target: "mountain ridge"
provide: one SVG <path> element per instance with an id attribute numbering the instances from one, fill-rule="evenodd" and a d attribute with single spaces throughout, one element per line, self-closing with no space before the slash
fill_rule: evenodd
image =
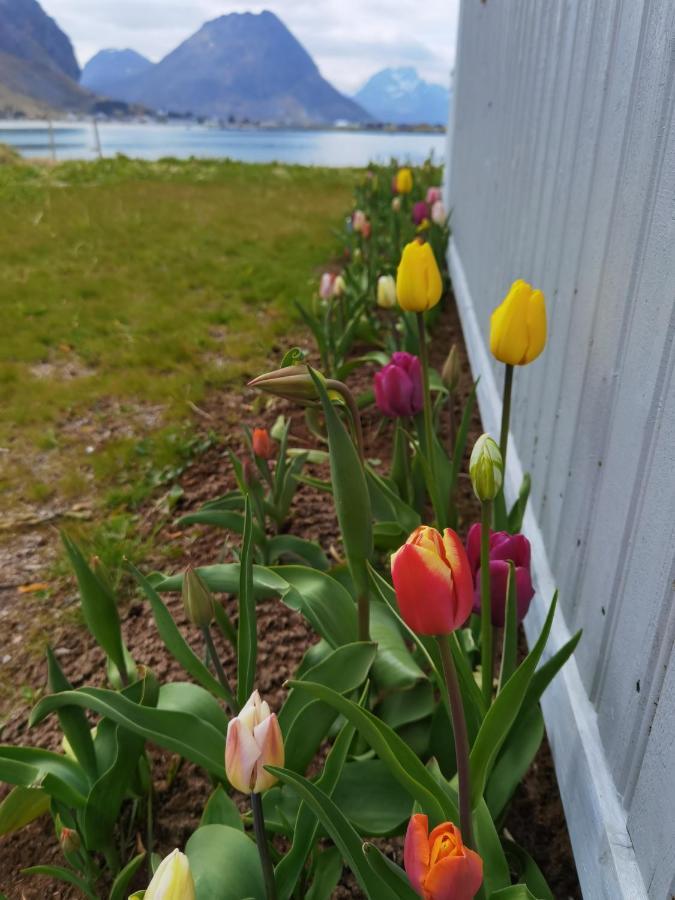
<path id="1" fill-rule="evenodd" d="M 112 96 L 118 83 L 138 76 L 152 67 L 154 63 L 137 51 L 127 48 L 121 50 L 108 48 L 99 51 L 84 65 L 80 77 L 80 83 L 83 87 L 106 96 Z"/>
<path id="2" fill-rule="evenodd" d="M 422 124 L 439 125 L 447 123 L 450 98 L 450 91 L 444 86 L 428 82 L 421 78 L 414 67 L 393 67 L 380 70 L 370 77 L 353 97 L 362 106 L 379 122 L 403 125 L 417 125 Z"/>

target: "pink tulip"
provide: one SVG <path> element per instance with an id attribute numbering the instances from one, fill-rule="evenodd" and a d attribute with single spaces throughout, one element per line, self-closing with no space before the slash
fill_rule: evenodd
<path id="1" fill-rule="evenodd" d="M 385 415 L 392 418 L 417 415 L 423 408 L 423 394 L 421 364 L 418 357 L 403 351 L 392 353 L 391 361 L 374 375 L 374 392 L 378 409 Z"/>
<path id="2" fill-rule="evenodd" d="M 426 201 L 429 206 L 433 206 L 436 202 L 441 201 L 442 197 L 442 189 L 439 187 L 429 187 L 427 191 L 426 197 Z"/>
<path id="3" fill-rule="evenodd" d="M 444 225 L 447 220 L 447 214 L 443 203 L 441 200 L 437 200 L 431 207 L 431 218 L 434 223 L 438 225 Z"/>
<path id="4" fill-rule="evenodd" d="M 262 701 L 256 689 L 238 715 L 230 720 L 227 731 L 225 760 L 227 777 L 233 787 L 244 793 L 259 793 L 273 786 L 277 781 L 276 777 L 265 770 L 264 765 L 284 766 L 284 750 L 283 739 L 276 715 L 272 713 L 266 701 Z"/>
<path id="5" fill-rule="evenodd" d="M 319 291 L 320 297 L 325 300 L 329 299 L 332 295 L 335 278 L 335 274 L 330 272 L 324 272 L 321 277 Z"/>
<path id="6" fill-rule="evenodd" d="M 356 233 L 360 233 L 363 231 L 364 227 L 367 222 L 367 218 L 365 212 L 359 209 L 354 211 L 352 218 L 352 225 L 353 229 Z"/>
<path id="7" fill-rule="evenodd" d="M 530 571 L 530 544 L 527 538 L 521 534 L 511 535 L 506 532 L 491 532 L 489 545 L 491 596 L 491 619 L 494 626 L 503 628 L 505 620 L 506 596 L 509 562 L 514 563 L 515 573 L 518 621 L 522 620 L 527 613 L 534 592 Z M 480 523 L 474 523 L 469 530 L 466 542 L 467 554 L 474 580 L 474 595 L 473 612 L 479 615 L 481 610 L 480 587 L 480 553 L 481 527 Z"/>

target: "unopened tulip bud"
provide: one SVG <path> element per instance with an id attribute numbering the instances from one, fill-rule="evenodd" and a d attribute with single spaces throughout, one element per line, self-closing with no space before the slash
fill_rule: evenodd
<path id="1" fill-rule="evenodd" d="M 188 566 L 184 575 L 182 589 L 182 600 L 187 618 L 195 627 L 206 628 L 211 624 L 214 616 L 214 598 L 198 574 L 192 567 Z"/>
<path id="2" fill-rule="evenodd" d="M 413 177 L 412 170 L 407 167 L 400 168 L 396 176 L 396 187 L 398 194 L 407 194 L 411 192 L 413 188 Z"/>
<path id="3" fill-rule="evenodd" d="M 264 769 L 265 765 L 284 766 L 284 750 L 283 739 L 276 714 L 272 713 L 267 702 L 262 700 L 256 689 L 238 715 L 230 720 L 227 731 L 225 763 L 227 776 L 232 787 L 244 793 L 259 793 L 273 786 L 278 779 Z"/>
<path id="4" fill-rule="evenodd" d="M 274 447 L 269 432 L 264 428 L 255 428 L 252 435 L 252 446 L 254 454 L 262 459 L 267 460 L 271 459 L 275 453 Z"/>
<path id="5" fill-rule="evenodd" d="M 365 212 L 359 209 L 354 211 L 352 218 L 352 226 L 353 230 L 357 233 L 361 233 L 367 220 Z"/>
<path id="6" fill-rule="evenodd" d="M 334 273 L 328 272 L 324 272 L 321 277 L 320 281 L 319 292 L 321 299 L 328 300 L 332 296 L 335 277 Z"/>
<path id="7" fill-rule="evenodd" d="M 313 381 L 305 365 L 289 366 L 263 374 L 249 382 L 249 386 L 254 387 L 283 398 L 294 401 L 314 402 L 318 401 L 318 395 Z"/>
<path id="8" fill-rule="evenodd" d="M 340 274 L 335 277 L 333 282 L 332 291 L 332 296 L 338 298 L 342 296 L 345 292 L 346 288 L 346 283 L 344 277 Z"/>
<path id="9" fill-rule="evenodd" d="M 394 196 L 392 200 L 392 210 L 396 213 L 400 212 L 401 208 L 401 200 L 400 196 Z"/>
<path id="10" fill-rule="evenodd" d="M 187 856 L 176 849 L 160 863 L 144 896 L 144 900 L 195 900 L 196 896 L 194 882 Z"/>
<path id="11" fill-rule="evenodd" d="M 396 286 L 398 302 L 402 309 L 412 312 L 423 312 L 429 310 L 439 302 L 442 292 L 442 278 L 432 249 L 429 243 L 415 240 L 405 246 L 397 272 Z"/>
<path id="12" fill-rule="evenodd" d="M 451 393 L 455 391 L 459 382 L 460 370 L 460 366 L 459 353 L 456 345 L 453 343 L 442 369 L 441 375 L 442 381 L 447 390 Z"/>
<path id="13" fill-rule="evenodd" d="M 518 280 L 513 283 L 509 292 L 503 301 L 492 313 L 490 329 L 490 349 L 496 359 L 508 365 L 526 365 L 538 357 L 543 350 L 546 342 L 547 325 L 546 320 L 545 299 L 541 290 L 536 290 L 523 280 Z"/>
<path id="14" fill-rule="evenodd" d="M 81 841 L 78 833 L 73 829 L 67 827 L 63 827 L 59 835 L 59 843 L 64 854 L 71 854 L 79 852 Z"/>
<path id="15" fill-rule="evenodd" d="M 428 188 L 426 196 L 426 203 L 431 207 L 442 199 L 442 191 L 440 187 L 433 186 Z"/>
<path id="16" fill-rule="evenodd" d="M 396 306 L 396 286 L 394 277 L 391 275 L 383 275 L 378 278 L 377 289 L 377 305 L 381 308 L 386 309 L 390 309 Z"/>
<path id="17" fill-rule="evenodd" d="M 431 206 L 431 218 L 434 223 L 441 226 L 446 224 L 447 219 L 447 215 L 444 204 L 440 199 Z"/>
<path id="18" fill-rule="evenodd" d="M 494 440 L 488 434 L 482 434 L 475 444 L 470 459 L 469 470 L 474 492 L 477 498 L 482 501 L 491 501 L 496 497 L 502 487 L 503 479 L 503 462 L 499 448 Z"/>

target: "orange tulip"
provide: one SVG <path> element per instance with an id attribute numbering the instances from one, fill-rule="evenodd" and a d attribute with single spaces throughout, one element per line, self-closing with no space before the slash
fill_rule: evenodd
<path id="1" fill-rule="evenodd" d="M 420 526 L 411 534 L 406 542 L 391 558 L 391 571 L 401 616 L 412 630 L 420 634 L 441 635 L 450 633 L 463 625 L 471 613 L 473 605 L 473 579 L 467 555 L 459 536 L 452 529 L 445 529 L 442 536 L 434 527 Z"/>
<path id="2" fill-rule="evenodd" d="M 429 835 L 427 815 L 416 814 L 411 817 L 406 834 L 404 848 L 404 866 L 412 887 L 425 900 L 473 900 L 483 881 L 483 863 L 481 857 L 474 851 L 464 846 L 459 828 L 449 822 L 439 824 Z"/>
<path id="3" fill-rule="evenodd" d="M 263 459 L 268 460 L 274 456 L 274 448 L 268 431 L 263 428 L 257 428 L 253 430 L 252 439 L 253 453 Z"/>

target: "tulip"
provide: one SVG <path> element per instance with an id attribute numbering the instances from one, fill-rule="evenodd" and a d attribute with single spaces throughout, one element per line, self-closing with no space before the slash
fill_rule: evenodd
<path id="1" fill-rule="evenodd" d="M 479 501 L 490 501 L 494 499 L 502 487 L 503 477 L 503 462 L 499 448 L 494 440 L 488 434 L 484 434 L 479 437 L 474 446 L 470 457 L 469 470 L 474 492 Z"/>
<path id="2" fill-rule="evenodd" d="M 407 167 L 399 169 L 399 170 L 396 176 L 396 190 L 398 194 L 409 194 L 413 188 L 413 175 L 411 169 Z"/>
<path id="3" fill-rule="evenodd" d="M 254 428 L 252 436 L 252 446 L 254 454 L 262 459 L 269 460 L 275 455 L 274 447 L 269 432 L 264 428 Z"/>
<path id="4" fill-rule="evenodd" d="M 334 273 L 328 272 L 324 272 L 321 277 L 319 291 L 320 298 L 326 300 L 331 298 L 336 277 Z"/>
<path id="5" fill-rule="evenodd" d="M 214 617 L 214 598 L 198 574 L 192 567 L 188 566 L 184 575 L 182 587 L 182 599 L 185 612 L 188 619 L 195 626 L 203 629 L 208 628 Z"/>
<path id="6" fill-rule="evenodd" d="M 401 208 L 401 198 L 398 196 L 394 196 L 392 200 L 392 212 L 396 213 L 400 212 Z"/>
<path id="7" fill-rule="evenodd" d="M 338 298 L 342 296 L 345 292 L 346 288 L 346 283 L 344 278 L 342 274 L 338 274 L 334 279 L 332 287 L 332 296 Z"/>
<path id="8" fill-rule="evenodd" d="M 415 225 L 420 226 L 426 221 L 428 221 L 430 216 L 430 209 L 425 201 L 418 201 L 413 206 L 412 215 L 412 219 Z"/>
<path id="9" fill-rule="evenodd" d="M 396 284 L 393 275 L 383 275 L 378 278 L 377 289 L 377 304 L 381 309 L 390 309 L 396 306 Z"/>
<path id="10" fill-rule="evenodd" d="M 515 571 L 517 617 L 520 622 L 527 614 L 534 592 L 530 570 L 531 547 L 528 539 L 522 534 L 511 535 L 506 532 L 494 532 L 491 529 L 489 543 L 490 596 L 491 604 L 491 621 L 493 626 L 504 627 L 507 595 L 507 582 L 509 570 L 509 561 L 513 563 Z M 481 610 L 480 581 L 480 555 L 481 525 L 475 522 L 469 530 L 466 543 L 467 554 L 475 586 L 473 612 L 479 615 Z"/>
<path id="11" fill-rule="evenodd" d="M 528 364 L 538 357 L 543 350 L 546 342 L 546 318 L 545 301 L 543 293 L 522 280 L 518 280 L 513 283 L 509 292 L 503 301 L 492 313 L 490 331 L 490 349 L 495 358 L 504 363 L 511 366 Z"/>
<path id="12" fill-rule="evenodd" d="M 254 387 L 282 398 L 294 401 L 315 402 L 319 400 L 314 383 L 305 365 L 291 365 L 260 375 L 248 383 L 250 387 Z"/>
<path id="13" fill-rule="evenodd" d="M 435 528 L 420 525 L 409 537 L 405 544 L 391 557 L 392 577 L 401 615 L 411 629 L 420 634 L 439 635 L 449 634 L 464 624 L 471 613 L 473 602 L 473 578 L 466 553 L 457 534 L 452 529 L 445 529 L 442 536 Z"/>
<path id="14" fill-rule="evenodd" d="M 443 203 L 441 200 L 437 200 L 431 207 L 431 220 L 436 224 L 440 226 L 444 225 L 447 220 L 447 214 Z"/>
<path id="15" fill-rule="evenodd" d="M 450 393 L 454 392 L 458 385 L 460 374 L 460 366 L 459 353 L 456 344 L 453 344 L 450 350 L 442 369 L 441 375 L 442 383 Z"/>
<path id="16" fill-rule="evenodd" d="M 427 815 L 416 814 L 411 817 L 406 834 L 404 846 L 404 866 L 411 885 L 418 895 L 426 900 L 472 900 L 483 883 L 483 863 L 481 857 L 474 851 L 464 846 L 460 830 L 450 822 L 441 823 L 429 833 Z"/>
<path id="17" fill-rule="evenodd" d="M 405 246 L 398 269 L 396 285 L 399 305 L 406 311 L 421 312 L 429 310 L 439 302 L 442 292 L 442 278 L 431 246 L 426 242 L 415 240 Z"/>
<path id="18" fill-rule="evenodd" d="M 227 777 L 233 787 L 244 793 L 259 793 L 276 784 L 277 778 L 264 769 L 265 765 L 284 766 L 284 750 L 283 739 L 276 715 L 272 713 L 266 701 L 262 701 L 256 689 L 238 715 L 230 720 L 227 731 L 225 760 Z"/>
<path id="19" fill-rule="evenodd" d="M 81 842 L 78 832 L 73 829 L 63 826 L 59 835 L 59 843 L 64 854 L 71 854 L 76 853 L 80 850 Z"/>
<path id="20" fill-rule="evenodd" d="M 352 215 L 352 225 L 354 232 L 358 233 L 362 232 L 367 220 L 366 214 L 362 210 L 356 209 Z"/>
<path id="21" fill-rule="evenodd" d="M 370 221 L 366 219 L 361 229 L 361 232 L 364 239 L 368 240 L 371 236 L 372 228 Z"/>
<path id="22" fill-rule="evenodd" d="M 196 895 L 194 881 L 190 869 L 188 858 L 176 848 L 175 850 L 160 863 L 144 896 L 144 900 L 195 900 Z"/>
<path id="23" fill-rule="evenodd" d="M 436 203 L 442 200 L 442 188 L 434 186 L 428 188 L 426 196 L 426 203 L 431 207 Z"/>
<path id="24" fill-rule="evenodd" d="M 392 418 L 415 415 L 423 409 L 423 391 L 420 361 L 418 357 L 400 350 L 392 355 L 390 362 L 374 375 L 374 388 L 376 403 L 380 411 L 385 415 Z"/>

